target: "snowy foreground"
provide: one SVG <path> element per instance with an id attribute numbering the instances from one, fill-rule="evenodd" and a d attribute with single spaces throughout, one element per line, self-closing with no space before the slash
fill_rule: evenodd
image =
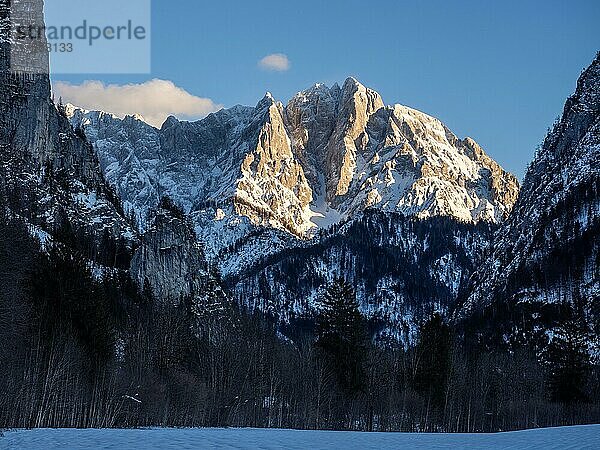
<path id="1" fill-rule="evenodd" d="M 600 425 L 589 425 L 492 434 L 437 434 L 341 432 L 247 429 L 151 429 L 129 430 L 55 430 L 47 429 L 5 432 L 4 437 L 0 437 L 0 449 L 18 449 L 39 450 L 66 449 L 74 450 L 87 449 L 208 449 L 212 448 L 235 449 L 344 449 L 444 449 L 448 448 L 475 449 L 600 449 Z"/>

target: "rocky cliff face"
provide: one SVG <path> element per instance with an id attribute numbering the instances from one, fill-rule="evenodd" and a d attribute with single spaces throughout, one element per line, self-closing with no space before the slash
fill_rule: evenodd
<path id="1" fill-rule="evenodd" d="M 329 140 L 326 156 L 327 165 L 330 169 L 330 175 L 327 179 L 327 199 L 335 205 L 339 202 L 338 198 L 346 196 L 355 177 L 358 165 L 369 144 L 369 135 L 367 131 L 367 126 L 371 117 L 379 110 L 384 107 L 383 101 L 378 93 L 361 85 L 358 81 L 349 77 L 344 84 L 339 101 L 337 119 L 333 133 Z"/>
<path id="2" fill-rule="evenodd" d="M 129 212 L 135 212 L 139 222 L 146 222 L 150 209 L 157 206 L 160 200 L 160 193 L 157 189 L 159 172 L 159 161 L 157 157 L 160 142 L 152 127 L 138 118 L 131 116 L 122 120 L 110 114 L 97 112 L 85 115 L 85 123 L 90 125 L 86 128 L 87 139 L 94 144 L 101 170 L 109 184 L 114 188 L 122 200 L 125 210 Z M 81 111 L 73 109 L 70 105 L 65 105 L 65 112 L 71 120 L 79 125 L 83 119 Z M 125 128 L 129 138 L 125 138 Z"/>
<path id="3" fill-rule="evenodd" d="M 158 208 L 151 225 L 142 237 L 142 241 L 132 258 L 130 272 L 137 284 L 151 290 L 157 301 L 163 303 L 179 304 L 183 301 L 192 301 L 197 313 L 213 312 L 223 307 L 227 302 L 227 297 L 221 286 L 217 275 L 211 271 L 188 218 L 174 205 L 169 200 L 163 199 Z"/>
<path id="4" fill-rule="evenodd" d="M 66 115 L 73 117 L 74 112 L 51 101 L 47 51 L 33 55 L 37 73 L 15 73 L 9 62 L 15 45 L 26 45 L 10 39 L 10 31 L 15 19 L 11 14 L 19 2 L 34 23 L 43 23 L 42 1 L 13 1 L 12 5 L 5 1 L 0 2 L 0 159 L 0 202 L 8 217 L 18 217 L 26 222 L 30 231 L 45 244 L 59 238 L 66 251 L 79 251 L 99 275 L 107 268 L 113 269 L 117 256 L 103 257 L 107 252 L 106 246 L 125 245 L 128 253 L 140 245 L 131 263 L 131 274 L 141 287 L 147 283 L 161 302 L 176 302 L 187 295 L 193 298 L 197 314 L 225 299 L 217 277 L 208 267 L 195 235 L 183 218 L 174 217 L 162 206 L 152 220 L 146 216 L 159 205 L 160 192 L 154 189 L 158 175 L 156 152 L 160 145 L 158 138 L 152 141 L 151 127 L 134 117 L 122 121 L 105 114 L 93 114 L 85 117 L 99 133 L 90 137 L 96 144 L 96 151 L 79 128 L 74 129 Z M 119 198 L 105 179 L 105 174 L 122 198 L 127 200 L 125 207 L 134 211 L 134 205 L 144 211 L 144 218 L 153 224 L 140 244 L 140 236 L 121 206 Z M 123 124 L 128 127 L 129 142 L 123 139 Z M 111 151 L 101 151 L 103 142 Z"/>
<path id="5" fill-rule="evenodd" d="M 348 194 L 341 204 L 341 209 L 354 212 L 370 207 L 422 218 L 437 216 L 452 217 L 461 221 L 500 223 L 506 218 L 516 200 L 519 187 L 515 177 L 505 172 L 471 139 L 460 140 L 454 135 L 438 120 L 410 108 L 397 105 L 380 110 L 371 119 L 367 130 L 369 143 L 361 156 L 358 175 L 349 187 Z"/>
<path id="6" fill-rule="evenodd" d="M 269 94 L 253 108 L 239 106 L 213 114 L 196 123 L 180 122 L 170 117 L 159 131 L 131 116 L 123 120 L 107 114 L 67 108 L 72 124 L 82 127 L 97 151 L 107 178 L 116 188 L 125 202 L 143 220 L 145 213 L 164 194 L 175 200 L 194 220 L 197 234 L 204 244 L 211 259 L 224 254 L 228 248 L 262 229 L 279 230 L 289 233 L 289 239 L 310 237 L 334 223 L 356 217 L 369 207 L 421 218 L 445 216 L 461 221 L 498 223 L 505 219 L 515 202 L 519 189 L 517 180 L 486 155 L 472 139 L 459 140 L 437 119 L 401 105 L 386 107 L 376 92 L 349 78 L 343 85 L 330 88 L 320 84 L 298 94 L 284 107 Z M 256 248 L 257 257 L 265 256 L 262 248 Z"/>
<path id="7" fill-rule="evenodd" d="M 192 229 L 187 225 L 185 217 L 165 207 L 159 208 L 151 226 L 144 235 L 140 246 L 135 253 L 131 263 L 131 272 L 134 278 L 140 286 L 149 286 L 159 301 L 166 301 L 177 302 L 184 296 L 191 295 L 196 285 L 196 274 L 206 270 L 206 264 L 197 246 L 195 236 Z"/>
<path id="8" fill-rule="evenodd" d="M 286 230 L 301 237 L 309 230 L 311 214 L 309 207 L 312 200 L 312 191 L 305 177 L 303 168 L 296 159 L 283 121 L 283 107 L 268 94 L 257 106 L 253 122 L 250 129 L 258 128 L 258 136 L 250 141 L 252 143 L 241 164 L 241 177 L 237 180 L 233 203 L 237 214 L 251 219 L 254 224 L 263 225 Z"/>
<path id="9" fill-rule="evenodd" d="M 35 23 L 43 23 L 43 1 L 16 1 L 0 3 L 0 146 L 1 150 L 0 171 L 0 187 L 12 214 L 24 217 L 36 230 L 50 235 L 67 220 L 75 229 L 98 236 L 107 231 L 116 237 L 124 237 L 130 241 L 134 240 L 134 232 L 120 212 L 116 198 L 105 182 L 94 150 L 83 135 L 79 135 L 74 131 L 65 115 L 55 106 L 50 97 L 50 86 L 48 74 L 48 56 L 44 45 L 41 51 L 29 41 L 14 41 L 11 32 L 20 16 L 14 17 L 14 11 L 24 11 L 26 16 Z M 31 69 L 35 69 L 35 73 L 15 72 L 11 62 L 16 48 L 25 60 L 31 58 Z M 26 64 L 20 64 L 21 69 L 27 69 Z"/>
<path id="10" fill-rule="evenodd" d="M 600 53 L 579 79 L 574 95 L 567 100 L 562 117 L 548 135 L 527 172 L 520 196 L 511 215 L 496 233 L 490 256 L 473 278 L 470 292 L 464 306 L 458 313 L 463 317 L 486 308 L 505 309 L 515 312 L 522 324 L 528 323 L 525 331 L 510 318 L 513 328 L 506 331 L 506 339 L 512 339 L 520 330 L 529 334 L 544 333 L 565 315 L 555 311 L 573 306 L 580 309 L 592 326 L 597 326 L 600 301 Z"/>

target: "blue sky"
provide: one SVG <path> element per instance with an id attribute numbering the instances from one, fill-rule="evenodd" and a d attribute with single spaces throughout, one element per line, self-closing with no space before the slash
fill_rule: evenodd
<path id="1" fill-rule="evenodd" d="M 244 1 L 153 0 L 152 5 L 152 73 L 145 75 L 84 75 L 54 76 L 54 80 L 80 84 L 87 80 L 99 80 L 105 83 L 142 83 L 155 78 L 169 80 L 192 95 L 210 99 L 219 105 L 256 104 L 267 90 L 284 103 L 296 92 L 318 82 L 332 84 L 352 75 L 379 92 L 387 104 L 400 103 L 416 108 L 439 118 L 461 137 L 471 136 L 507 169 L 521 177 L 537 146 L 554 120 L 561 112 L 565 99 L 574 89 L 577 77 L 600 49 L 600 0 L 493 1 L 404 0 Z M 272 53 L 283 53 L 289 58 L 290 66 L 287 71 L 266 71 L 257 66 L 260 59 Z"/>

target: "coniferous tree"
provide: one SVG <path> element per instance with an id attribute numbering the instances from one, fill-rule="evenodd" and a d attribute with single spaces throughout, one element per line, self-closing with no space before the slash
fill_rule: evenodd
<path id="1" fill-rule="evenodd" d="M 322 310 L 317 321 L 317 347 L 324 352 L 336 375 L 338 382 L 343 389 L 352 393 L 356 393 L 364 389 L 365 381 L 365 368 L 366 346 L 367 340 L 364 320 L 359 310 L 354 289 L 348 282 L 341 278 L 336 278 L 326 291 L 322 299 Z"/>

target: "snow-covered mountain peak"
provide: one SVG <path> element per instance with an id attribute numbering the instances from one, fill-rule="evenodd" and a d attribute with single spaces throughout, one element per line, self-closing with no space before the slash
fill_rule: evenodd
<path id="1" fill-rule="evenodd" d="M 340 107 L 343 108 L 350 102 L 357 102 L 356 106 L 359 110 L 363 108 L 368 116 L 384 106 L 384 102 L 380 95 L 372 89 L 366 87 L 353 77 L 349 77 L 345 81 L 341 90 L 341 103 Z"/>
<path id="2" fill-rule="evenodd" d="M 322 83 L 317 83 L 305 90 L 298 92 L 287 104 L 298 103 L 318 103 L 324 101 L 335 101 L 335 103 L 339 102 L 339 96 L 341 91 L 338 85 L 336 84 L 331 88 Z"/>
<path id="3" fill-rule="evenodd" d="M 342 89 L 344 91 L 353 91 L 362 90 L 364 91 L 368 89 L 359 81 L 359 80 L 352 76 L 350 76 L 345 79 Z"/>
<path id="4" fill-rule="evenodd" d="M 277 103 L 275 99 L 271 93 L 270 92 L 266 92 L 262 99 L 258 102 L 256 106 L 256 110 L 259 111 L 269 107 Z"/>
<path id="5" fill-rule="evenodd" d="M 134 114 L 132 115 L 128 115 L 125 117 L 130 117 L 134 120 L 142 121 L 147 123 L 143 116 L 140 114 Z"/>
<path id="6" fill-rule="evenodd" d="M 589 67 L 584 70 L 577 83 L 577 87 L 574 96 L 570 99 L 565 108 L 577 108 L 584 110 L 598 111 L 600 108 L 600 52 L 598 52 L 595 59 Z"/>
<path id="7" fill-rule="evenodd" d="M 82 125 L 97 151 L 106 176 L 122 196 L 127 207 L 134 209 L 140 217 L 164 195 L 171 197 L 196 219 L 196 229 L 204 242 L 219 242 L 217 252 L 259 227 L 282 230 L 297 237 L 310 237 L 321 226 L 328 226 L 337 220 L 355 217 L 368 207 L 420 217 L 447 216 L 470 222 L 484 221 L 501 222 L 510 210 L 518 194 L 518 180 L 502 170 L 472 139 L 460 140 L 436 118 L 402 105 L 385 106 L 380 94 L 349 77 L 341 87 L 316 84 L 297 94 L 284 106 L 268 93 L 253 107 L 238 106 L 213 113 L 200 121 L 185 122 L 169 116 L 159 131 L 139 121 L 132 123 L 113 117 L 97 121 L 91 112 L 81 111 L 71 114 L 73 122 Z M 215 239 L 214 232 L 223 235 Z"/>
<path id="8" fill-rule="evenodd" d="M 133 122 L 142 122 L 147 125 L 156 128 L 147 122 L 141 114 L 128 114 L 123 117 L 117 114 L 111 112 L 99 110 L 87 110 L 76 106 L 70 103 L 65 103 L 62 107 L 63 112 L 70 121 L 80 123 L 81 119 L 85 117 L 88 120 L 116 120 L 121 121 L 126 124 Z"/>

